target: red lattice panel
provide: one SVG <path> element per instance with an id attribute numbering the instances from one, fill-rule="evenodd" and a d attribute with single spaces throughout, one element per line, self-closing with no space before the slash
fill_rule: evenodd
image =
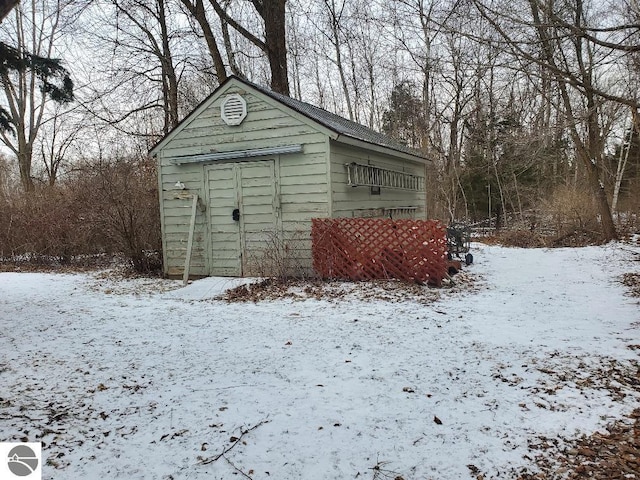
<path id="1" fill-rule="evenodd" d="M 324 278 L 357 280 L 386 279 L 394 278 L 419 283 L 427 283 L 439 286 L 447 272 L 446 241 L 446 228 L 438 221 L 353 218 L 339 218 L 335 219 L 312 219 L 312 248 L 314 269 Z"/>

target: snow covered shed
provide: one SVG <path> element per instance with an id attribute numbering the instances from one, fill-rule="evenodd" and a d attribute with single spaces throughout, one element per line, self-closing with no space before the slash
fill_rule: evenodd
<path id="1" fill-rule="evenodd" d="M 311 270 L 311 218 L 362 217 L 425 218 L 425 169 L 429 162 L 420 154 L 377 132 L 312 105 L 279 94 L 236 77 L 230 77 L 150 150 L 150 154 L 157 158 L 165 275 L 181 277 L 187 268 L 190 276 L 248 276 L 269 274 L 268 265 L 277 257 L 287 256 L 287 263 L 306 270 Z"/>

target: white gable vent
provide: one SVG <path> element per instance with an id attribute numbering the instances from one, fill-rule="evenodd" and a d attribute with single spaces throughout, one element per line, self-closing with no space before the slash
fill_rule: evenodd
<path id="1" fill-rule="evenodd" d="M 221 105 L 221 119 L 228 125 L 240 125 L 247 115 L 247 108 L 246 101 L 238 94 L 230 94 L 225 97 Z"/>

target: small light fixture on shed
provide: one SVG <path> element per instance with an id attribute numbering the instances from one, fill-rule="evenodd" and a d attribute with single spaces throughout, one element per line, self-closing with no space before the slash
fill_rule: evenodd
<path id="1" fill-rule="evenodd" d="M 186 188 L 185 184 L 178 180 L 174 186 L 177 189 L 181 190 L 185 190 Z"/>
<path id="2" fill-rule="evenodd" d="M 243 97 L 238 94 L 228 94 L 221 103 L 221 118 L 226 124 L 231 126 L 240 125 L 247 115 L 247 104 Z"/>

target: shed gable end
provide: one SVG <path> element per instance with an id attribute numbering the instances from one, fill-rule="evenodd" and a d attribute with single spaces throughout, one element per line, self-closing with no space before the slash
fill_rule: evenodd
<path id="1" fill-rule="evenodd" d="M 301 115 L 297 114 L 284 105 L 237 81 L 230 81 L 202 104 L 173 131 L 153 149 L 152 153 L 160 155 L 162 159 L 173 159 L 177 157 L 251 150 L 324 142 L 325 135 L 324 128 Z M 229 158 L 228 154 L 221 157 Z"/>

